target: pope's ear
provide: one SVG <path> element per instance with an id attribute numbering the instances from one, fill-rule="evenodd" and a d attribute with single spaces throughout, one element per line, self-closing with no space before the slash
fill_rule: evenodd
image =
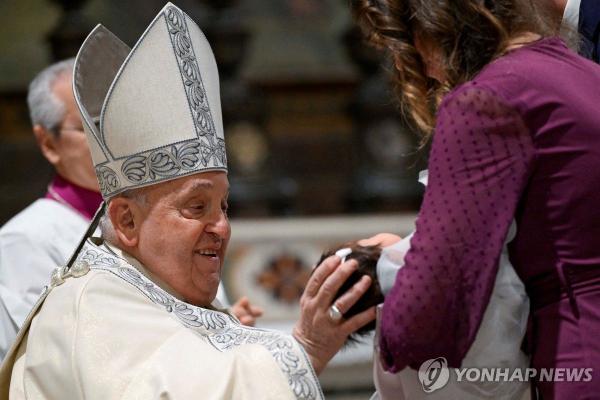
<path id="1" fill-rule="evenodd" d="M 122 197 L 117 197 L 110 200 L 107 212 L 113 226 L 115 235 L 119 242 L 127 247 L 136 247 L 139 239 L 139 227 L 137 215 L 140 211 L 134 200 Z"/>
<path id="2" fill-rule="evenodd" d="M 56 167 L 60 162 L 60 153 L 58 152 L 57 145 L 58 138 L 51 132 L 44 127 L 36 123 L 33 128 L 33 132 L 37 143 L 43 155 L 52 165 Z"/>

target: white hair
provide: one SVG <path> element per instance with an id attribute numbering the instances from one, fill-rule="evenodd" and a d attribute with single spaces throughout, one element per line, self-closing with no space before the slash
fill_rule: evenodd
<path id="1" fill-rule="evenodd" d="M 74 58 L 70 58 L 53 64 L 41 71 L 32 81 L 29 86 L 27 99 L 32 125 L 40 125 L 58 136 L 58 128 L 65 114 L 65 106 L 61 100 L 56 96 L 53 90 L 53 86 L 57 79 L 65 74 L 72 75 L 74 63 Z"/>
<path id="2" fill-rule="evenodd" d="M 106 213 L 100 217 L 99 223 L 99 227 L 101 232 L 101 238 L 110 243 L 115 244 L 116 242 L 116 233 L 113 225 L 108 214 Z"/>
<path id="3" fill-rule="evenodd" d="M 101 233 L 101 238 L 108 242 L 113 244 L 117 244 L 117 238 L 115 229 L 113 223 L 106 211 L 101 217 L 99 221 L 99 225 Z M 126 198 L 131 199 L 139 204 L 143 206 L 147 206 L 147 196 L 145 188 L 129 189 L 117 196 Z"/>

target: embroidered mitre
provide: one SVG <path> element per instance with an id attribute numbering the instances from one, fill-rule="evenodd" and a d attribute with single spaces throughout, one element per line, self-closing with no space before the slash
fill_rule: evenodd
<path id="1" fill-rule="evenodd" d="M 106 200 L 126 190 L 146 186 L 200 172 L 216 170 L 227 171 L 227 166 L 220 101 L 218 70 L 212 50 L 203 33 L 190 17 L 171 3 L 167 3 L 150 24 L 132 50 L 103 26 L 99 25 L 89 34 L 79 51 L 75 61 L 73 86 L 76 101 L 82 117 L 102 195 Z"/>

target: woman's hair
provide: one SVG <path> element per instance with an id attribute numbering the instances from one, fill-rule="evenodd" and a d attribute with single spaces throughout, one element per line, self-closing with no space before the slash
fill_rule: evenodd
<path id="1" fill-rule="evenodd" d="M 346 292 L 365 275 L 371 277 L 372 282 L 368 289 L 352 307 L 343 314 L 344 318 L 350 318 L 357 314 L 383 302 L 384 298 L 377 279 L 376 267 L 382 250 L 376 246 L 363 247 L 354 242 L 350 242 L 340 246 L 338 246 L 323 253 L 317 265 L 330 256 L 334 255 L 339 249 L 349 248 L 353 251 L 344 259 L 349 260 L 356 260 L 358 263 L 358 267 L 342 285 L 334 297 L 334 301 Z M 375 329 L 375 320 L 360 328 L 349 337 L 347 343 L 357 342 L 362 337 Z"/>
<path id="2" fill-rule="evenodd" d="M 526 32 L 536 33 L 543 37 L 558 33 L 551 22 L 550 13 L 535 5 L 536 0 L 351 0 L 354 15 L 370 43 L 384 50 L 391 59 L 393 80 L 402 115 L 424 135 L 423 144 L 427 142 L 435 124 L 435 110 L 443 95 L 453 88 L 471 79 L 487 64 L 505 52 L 511 40 Z M 426 77 L 424 63 L 415 46 L 415 35 L 433 46 L 439 51 L 444 69 L 445 80 L 442 84 Z"/>

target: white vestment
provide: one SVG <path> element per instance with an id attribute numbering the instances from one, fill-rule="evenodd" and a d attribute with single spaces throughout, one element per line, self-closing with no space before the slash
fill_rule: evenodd
<path id="1" fill-rule="evenodd" d="M 39 199 L 15 216 L 0 229 L 0 362 L 12 344 L 18 331 L 47 283 L 53 269 L 57 266 L 65 264 L 88 227 L 90 221 L 72 208 L 50 199 Z"/>
<path id="2" fill-rule="evenodd" d="M 0 370 L 0 400 L 41 399 L 146 399 L 323 399 L 322 392 L 306 353 L 292 336 L 275 331 L 246 327 L 227 313 L 193 306 L 178 299 L 170 288 L 144 269 L 140 263 L 114 247 L 101 243 L 100 239 L 90 239 L 80 252 L 75 265 L 92 268 L 84 276 L 67 277 L 61 285 L 60 278 L 46 291 L 29 317 Z"/>

